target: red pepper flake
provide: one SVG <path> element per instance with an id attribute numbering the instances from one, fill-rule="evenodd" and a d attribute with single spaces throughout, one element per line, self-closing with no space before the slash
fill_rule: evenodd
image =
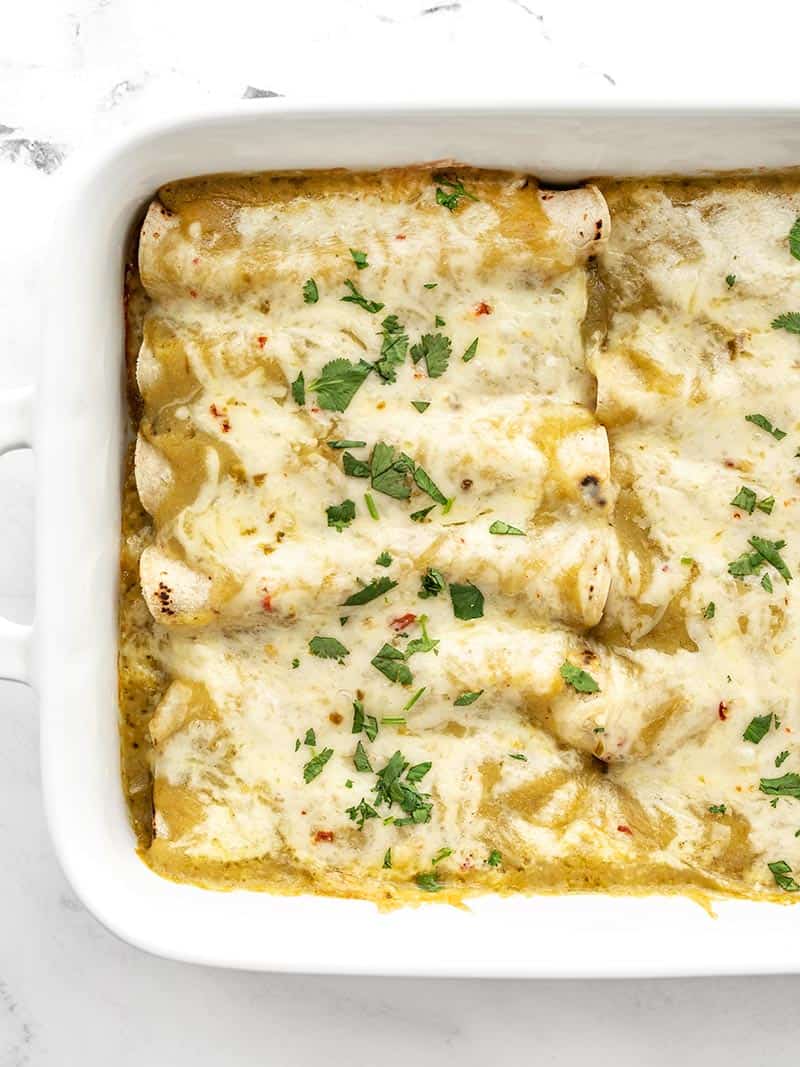
<path id="1" fill-rule="evenodd" d="M 194 265 L 198 265 L 199 263 L 199 257 L 194 257 L 192 260 L 192 264 Z"/>
<path id="2" fill-rule="evenodd" d="M 209 407 L 210 412 L 214 417 L 222 420 L 221 426 L 222 432 L 229 432 L 231 428 L 227 415 L 227 413 L 224 409 L 220 410 L 214 402 Z"/>
<path id="3" fill-rule="evenodd" d="M 260 348 L 263 348 L 267 340 L 267 335 L 260 335 L 257 337 L 257 341 Z"/>
<path id="4" fill-rule="evenodd" d="M 485 315 L 491 314 L 493 309 L 488 303 L 481 301 L 475 308 L 475 312 L 474 312 L 476 316 Z"/>
<path id="5" fill-rule="evenodd" d="M 334 832 L 329 830 L 317 830 L 314 835 L 314 839 L 315 843 L 326 842 L 334 842 Z"/>
<path id="6" fill-rule="evenodd" d="M 196 290 L 194 289 L 189 289 L 189 293 L 192 298 L 197 298 L 198 294 Z"/>
<path id="7" fill-rule="evenodd" d="M 399 234 L 395 236 L 396 241 L 397 240 L 405 240 L 407 235 L 403 234 Z"/>
<path id="8" fill-rule="evenodd" d="M 343 721 L 343 716 L 338 712 L 333 712 L 329 714 L 329 719 L 332 723 L 336 725 L 340 725 Z"/>
<path id="9" fill-rule="evenodd" d="M 267 612 L 272 612 L 271 597 L 269 593 L 265 593 L 263 597 L 261 602 L 263 610 Z"/>
<path id="10" fill-rule="evenodd" d="M 616 827 L 618 831 L 629 835 L 632 835 L 633 832 L 630 827 L 624 824 L 620 824 Z"/>
<path id="11" fill-rule="evenodd" d="M 416 621 L 417 616 L 412 613 L 408 613 L 392 620 L 390 624 L 392 628 L 399 632 L 405 629 L 414 622 Z"/>
<path id="12" fill-rule="evenodd" d="M 320 413 L 321 409 L 317 406 L 312 406 L 310 409 L 312 413 Z"/>
<path id="13" fill-rule="evenodd" d="M 718 709 L 718 715 L 720 720 L 726 721 L 728 717 L 728 705 L 724 700 L 719 702 Z"/>

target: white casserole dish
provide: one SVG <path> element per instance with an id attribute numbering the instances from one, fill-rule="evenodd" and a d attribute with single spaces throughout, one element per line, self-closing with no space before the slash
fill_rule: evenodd
<path id="1" fill-rule="evenodd" d="M 95 159 L 72 166 L 54 253 L 55 267 L 34 432 L 38 468 L 37 615 L 33 629 L 0 620 L 0 676 L 36 685 L 41 703 L 42 772 L 47 813 L 56 850 L 75 891 L 102 923 L 129 942 L 161 955 L 201 963 L 272 971 L 514 977 L 669 975 L 800 971 L 800 911 L 774 904 L 724 901 L 715 921 L 688 898 L 587 896 L 481 898 L 464 910 L 433 904 L 382 915 L 369 903 L 310 897 L 284 898 L 247 892 L 214 893 L 160 879 L 137 858 L 120 785 L 116 687 L 116 607 L 121 459 L 124 428 L 122 270 L 125 245 L 150 195 L 167 179 L 218 171 L 344 166 L 366 168 L 447 158 L 481 166 L 520 168 L 553 182 L 574 182 L 590 176 L 784 167 L 800 164 L 800 109 L 725 110 L 533 105 L 443 108 L 300 107 L 274 102 L 246 104 L 228 112 L 174 121 L 128 137 Z M 0 398 L 0 452 L 32 444 L 32 391 L 20 390 Z"/>

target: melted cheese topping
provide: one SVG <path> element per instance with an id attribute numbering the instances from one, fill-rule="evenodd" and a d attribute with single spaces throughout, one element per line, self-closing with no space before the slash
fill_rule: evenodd
<path id="1" fill-rule="evenodd" d="M 677 888 L 765 896 L 776 890 L 768 862 L 800 863 L 793 799 L 771 806 L 758 781 L 790 771 L 798 670 L 792 585 L 758 555 L 751 577 L 727 573 L 752 536 L 787 542 L 780 557 L 794 570 L 797 337 L 770 327 L 772 317 L 800 306 L 800 268 L 786 247 L 800 197 L 789 181 L 614 184 L 601 194 L 595 189 L 542 193 L 531 180 L 487 172 L 409 170 L 372 174 L 256 175 L 200 179 L 162 188 L 142 228 L 138 279 L 129 281 L 129 360 L 138 433 L 125 500 L 120 670 L 125 782 L 143 857 L 166 876 L 207 884 L 361 896 L 386 902 L 483 891 Z M 360 376 L 352 397 L 319 387 L 335 370 Z M 728 504 L 743 484 L 775 504 L 748 511 Z M 773 713 L 759 745 L 741 738 L 750 718 Z M 788 434 L 781 441 L 744 418 L 759 412 Z M 397 365 L 379 362 L 399 334 Z M 472 196 L 442 203 L 459 186 Z"/>

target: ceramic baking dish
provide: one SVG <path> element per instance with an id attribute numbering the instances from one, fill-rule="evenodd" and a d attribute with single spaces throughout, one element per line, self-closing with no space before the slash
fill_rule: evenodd
<path id="1" fill-rule="evenodd" d="M 225 170 L 332 167 L 370 168 L 447 158 L 481 166 L 525 169 L 550 182 L 573 182 L 591 176 L 785 167 L 800 164 L 800 110 L 697 109 L 532 105 L 440 108 L 298 107 L 270 100 L 218 114 L 180 119 L 131 135 L 89 162 L 75 163 L 66 179 L 65 207 L 55 236 L 53 284 L 48 296 L 49 321 L 34 419 L 31 390 L 8 392 L 0 402 L 0 452 L 36 443 L 38 477 L 36 622 L 32 629 L 0 620 L 0 675 L 35 685 L 41 704 L 42 770 L 46 809 L 56 850 L 75 891 L 102 923 L 129 942 L 168 957 L 223 966 L 280 971 L 472 976 L 606 976 L 800 971 L 800 910 L 772 904 L 722 901 L 715 920 L 688 898 L 587 896 L 482 898 L 463 910 L 436 904 L 381 914 L 370 903 L 310 897 L 284 898 L 248 892 L 214 893 L 160 879 L 137 858 L 120 786 L 116 690 L 116 604 L 121 456 L 124 435 L 122 283 L 124 250 L 150 196 L 167 179 Z"/>

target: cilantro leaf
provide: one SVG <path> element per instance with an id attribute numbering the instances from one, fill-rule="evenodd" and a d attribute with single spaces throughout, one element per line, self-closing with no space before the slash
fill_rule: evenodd
<path id="1" fill-rule="evenodd" d="M 349 452 L 343 453 L 343 470 L 346 475 L 356 477 L 369 477 L 370 473 L 370 468 L 367 463 L 356 458 Z"/>
<path id="2" fill-rule="evenodd" d="M 709 813 L 714 814 L 726 815 L 727 808 L 725 804 L 719 804 L 715 805 L 710 805 L 708 809 Z"/>
<path id="3" fill-rule="evenodd" d="M 387 576 L 383 576 L 374 580 L 350 596 L 343 602 L 343 606 L 360 606 L 368 603 L 396 587 L 398 583 Z"/>
<path id="4" fill-rule="evenodd" d="M 357 770 L 361 772 L 372 772 L 372 767 L 362 742 L 359 739 L 353 758 L 354 765 Z"/>
<path id="5" fill-rule="evenodd" d="M 449 178 L 443 175 L 438 175 L 433 178 L 438 183 L 435 195 L 436 203 L 444 207 L 451 212 L 455 211 L 461 200 L 466 199 L 477 201 L 477 197 L 467 191 L 460 180 Z"/>
<path id="6" fill-rule="evenodd" d="M 771 321 L 771 327 L 774 329 L 782 329 L 791 333 L 800 334 L 800 312 L 788 312 L 780 315 Z"/>
<path id="7" fill-rule="evenodd" d="M 356 514 L 355 505 L 352 500 L 347 499 L 339 505 L 332 505 L 326 508 L 327 520 L 328 527 L 335 527 L 340 534 L 346 526 L 350 525 L 354 519 Z"/>
<path id="8" fill-rule="evenodd" d="M 446 582 L 443 576 L 439 571 L 429 567 L 426 571 L 421 580 L 421 586 L 418 596 L 421 599 L 428 599 L 437 596 L 446 589 Z"/>
<path id="9" fill-rule="evenodd" d="M 475 338 L 470 344 L 463 354 L 462 359 L 463 362 L 468 363 L 476 356 L 478 347 L 479 339 Z"/>
<path id="10" fill-rule="evenodd" d="M 375 560 L 376 565 L 384 567 L 389 567 L 393 561 L 392 556 L 388 552 L 388 551 L 383 550 Z"/>
<path id="11" fill-rule="evenodd" d="M 779 754 L 775 759 L 775 765 L 777 769 L 783 764 L 790 754 L 788 750 L 782 750 Z"/>
<path id="12" fill-rule="evenodd" d="M 791 797 L 796 799 L 800 799 L 800 774 L 792 772 L 787 772 L 782 777 L 770 779 L 761 777 L 759 786 L 760 791 L 768 795 Z"/>
<path id="13" fill-rule="evenodd" d="M 776 440 L 780 441 L 786 436 L 786 432 L 774 426 L 771 421 L 762 414 L 758 413 L 753 413 L 745 416 L 745 420 L 757 426 L 773 436 Z"/>
<path id="14" fill-rule="evenodd" d="M 380 302 L 369 300 L 362 295 L 351 280 L 347 279 L 344 284 L 350 291 L 350 295 L 341 298 L 342 302 L 347 302 L 356 304 L 368 312 L 372 314 L 376 313 L 383 309 L 384 304 Z"/>
<path id="15" fill-rule="evenodd" d="M 421 522 L 433 511 L 436 505 L 435 504 L 411 513 L 410 513 L 409 517 L 412 521 Z"/>
<path id="16" fill-rule="evenodd" d="M 756 503 L 756 508 L 766 514 L 771 514 L 773 510 L 775 502 L 774 496 L 769 496 Z"/>
<path id="17" fill-rule="evenodd" d="M 703 617 L 710 620 L 714 618 L 716 609 L 714 601 L 710 601 L 706 606 L 703 612 Z"/>
<path id="18" fill-rule="evenodd" d="M 455 617 L 465 621 L 483 617 L 484 613 L 484 596 L 473 583 L 469 582 L 465 584 L 451 583 L 449 588 L 453 610 Z"/>
<path id="19" fill-rule="evenodd" d="M 416 783 L 422 780 L 432 767 L 432 763 L 430 761 L 426 761 L 409 768 L 406 774 L 406 778 L 409 782 Z"/>
<path id="20" fill-rule="evenodd" d="M 303 775 L 305 783 L 308 784 L 320 774 L 333 754 L 332 748 L 325 748 L 310 759 L 305 765 L 303 769 Z"/>
<path id="21" fill-rule="evenodd" d="M 773 592 L 773 586 L 769 574 L 765 573 L 761 579 L 761 585 L 764 590 L 770 594 L 774 593 Z"/>
<path id="22" fill-rule="evenodd" d="M 378 722 L 376 717 L 365 713 L 363 703 L 359 700 L 353 700 L 353 707 L 354 716 L 351 733 L 359 733 L 363 731 L 371 742 L 373 743 L 378 733 Z"/>
<path id="23" fill-rule="evenodd" d="M 424 359 L 429 378 L 437 378 L 442 376 L 448 367 L 452 347 L 450 339 L 444 335 L 438 333 L 423 335 L 418 343 L 411 347 L 410 351 L 414 364 Z"/>
<path id="24" fill-rule="evenodd" d="M 431 863 L 435 867 L 438 863 L 452 855 L 453 850 L 445 846 L 438 850 L 436 854 L 432 858 Z"/>
<path id="25" fill-rule="evenodd" d="M 478 691 L 467 691 L 458 696 L 454 702 L 454 706 L 467 706 L 472 704 L 483 694 L 484 690 L 483 689 Z"/>
<path id="26" fill-rule="evenodd" d="M 318 302 L 319 294 L 317 285 L 314 279 L 310 277 L 304 284 L 302 289 L 304 302 L 307 304 L 314 304 Z"/>
<path id="27" fill-rule="evenodd" d="M 500 852 L 497 850 L 492 850 L 489 855 L 486 861 L 489 866 L 496 867 L 500 866 L 502 862 L 502 858 Z"/>
<path id="28" fill-rule="evenodd" d="M 316 747 L 316 737 L 315 732 L 313 728 L 309 728 L 306 732 L 303 744 L 304 743 L 307 746 L 312 747 Z"/>
<path id="29" fill-rule="evenodd" d="M 382 865 L 383 869 L 392 869 L 392 852 L 390 847 L 385 852 Z"/>
<path id="30" fill-rule="evenodd" d="M 779 541 L 775 542 L 756 536 L 749 538 L 749 543 L 763 559 L 775 568 L 787 584 L 792 579 L 792 575 L 788 567 L 780 555 L 779 549 L 785 547 L 785 542 Z"/>
<path id="31" fill-rule="evenodd" d="M 740 508 L 750 514 L 752 514 L 756 504 L 757 497 L 755 492 L 748 487 L 742 486 L 734 497 L 730 502 L 731 506 Z"/>
<path id="32" fill-rule="evenodd" d="M 447 504 L 447 498 L 435 484 L 425 470 L 421 467 L 417 466 L 414 472 L 414 481 L 419 488 L 437 502 L 442 505 Z"/>
<path id="33" fill-rule="evenodd" d="M 396 379 L 396 369 L 404 363 L 408 347 L 408 336 L 405 332 L 405 328 L 399 321 L 396 315 L 389 315 L 382 321 L 382 340 L 380 358 L 375 364 L 375 368 L 381 377 L 387 382 L 394 383 Z"/>
<path id="34" fill-rule="evenodd" d="M 389 681 L 407 685 L 411 684 L 414 676 L 406 663 L 404 653 L 390 645 L 385 643 L 370 663 L 385 676 Z"/>
<path id="35" fill-rule="evenodd" d="M 412 401 L 412 406 L 420 413 L 424 413 L 430 405 L 430 402 L 426 401 Z"/>
<path id="36" fill-rule="evenodd" d="M 444 887 L 443 883 L 439 882 L 435 872 L 421 872 L 415 875 L 415 883 L 421 890 L 433 893 L 441 891 Z"/>
<path id="37" fill-rule="evenodd" d="M 578 692 L 590 694 L 595 693 L 600 691 L 600 687 L 594 678 L 587 672 L 565 661 L 560 668 L 560 673 L 565 682 Z"/>
<path id="38" fill-rule="evenodd" d="M 335 659 L 341 662 L 349 654 L 349 650 L 335 638 L 323 636 L 314 636 L 309 643 L 309 651 L 314 655 L 320 658 L 327 659 Z"/>
<path id="39" fill-rule="evenodd" d="M 353 363 L 343 358 L 337 358 L 324 366 L 320 375 L 309 387 L 317 393 L 317 402 L 322 409 L 341 412 L 345 411 L 357 391 L 373 369 L 371 364 L 363 360 L 358 363 Z"/>
<path id="40" fill-rule="evenodd" d="M 359 271 L 365 269 L 369 266 L 367 259 L 366 253 L 351 248 L 349 251 L 356 266 Z"/>
<path id="41" fill-rule="evenodd" d="M 369 819 L 378 817 L 378 813 L 373 806 L 368 803 L 363 797 L 358 805 L 345 809 L 350 819 L 357 822 L 359 830 L 363 830 L 364 823 Z"/>
<path id="42" fill-rule="evenodd" d="M 773 875 L 777 885 L 784 890 L 790 892 L 800 891 L 800 885 L 791 875 L 791 868 L 785 860 L 770 862 L 767 866 Z"/>
<path id="43" fill-rule="evenodd" d="M 370 493 L 365 493 L 364 498 L 369 514 L 373 520 L 378 521 L 379 519 L 379 514 L 373 498 Z"/>
<path id="44" fill-rule="evenodd" d="M 725 279 L 726 285 L 727 283 L 728 288 L 732 288 L 735 284 L 736 280 L 736 274 L 728 274 Z"/>
<path id="45" fill-rule="evenodd" d="M 769 731 L 772 721 L 772 713 L 768 713 L 767 715 L 757 716 L 752 719 L 743 733 L 743 739 L 757 745 Z"/>
<path id="46" fill-rule="evenodd" d="M 370 459 L 371 484 L 375 490 L 396 499 L 409 499 L 411 491 L 407 481 L 407 475 L 413 468 L 413 464 L 402 452 L 399 458 L 395 456 L 395 451 L 393 447 L 382 442 L 378 442 L 374 447 Z"/>
<path id="47" fill-rule="evenodd" d="M 489 526 L 489 533 L 496 535 L 513 535 L 526 536 L 525 532 L 501 520 L 496 520 Z"/>
<path id="48" fill-rule="evenodd" d="M 301 371 L 296 379 L 291 384 L 291 390 L 292 396 L 296 403 L 301 406 L 305 405 L 305 385 L 303 372 Z"/>
<path id="49" fill-rule="evenodd" d="M 422 633 L 422 637 L 410 640 L 405 651 L 405 658 L 408 659 L 414 654 L 435 651 L 440 642 L 438 639 L 431 639 L 427 631 L 428 616 L 423 614 L 418 618 Z"/>

